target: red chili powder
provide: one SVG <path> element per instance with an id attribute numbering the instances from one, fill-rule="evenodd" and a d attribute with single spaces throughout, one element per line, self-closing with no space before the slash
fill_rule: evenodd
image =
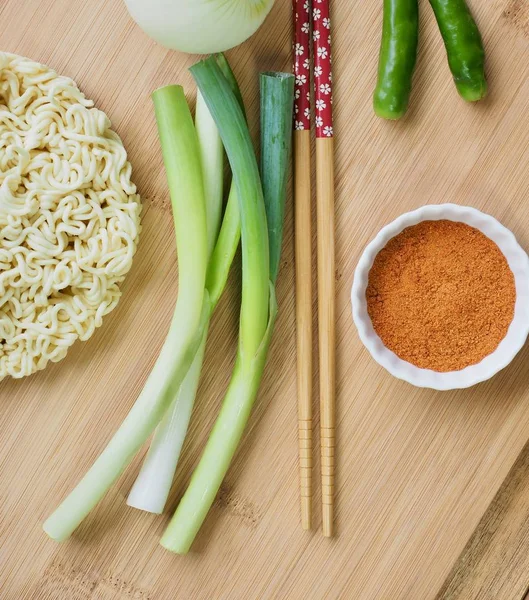
<path id="1" fill-rule="evenodd" d="M 385 345 L 402 359 L 419 367 L 440 372 L 456 371 L 477 363 L 494 351 L 505 336 L 513 319 L 516 295 L 514 277 L 503 254 L 495 243 L 478 230 L 463 223 L 442 220 L 422 222 L 406 229 L 392 239 L 378 254 L 371 269 L 366 294 L 368 312 L 375 330 Z"/>

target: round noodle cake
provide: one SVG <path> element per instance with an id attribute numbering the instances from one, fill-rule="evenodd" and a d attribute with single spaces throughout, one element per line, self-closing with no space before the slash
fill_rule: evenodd
<path id="1" fill-rule="evenodd" d="M 36 62 L 12 54 L 0 53 L 0 380 L 7 376 L 22 377 L 44 368 L 49 361 L 56 362 L 64 358 L 68 349 L 77 339 L 87 340 L 102 323 L 102 318 L 115 308 L 120 296 L 120 284 L 131 267 L 140 229 L 140 201 L 131 178 L 131 167 L 121 140 L 111 129 L 108 117 L 86 99 L 73 81 Z"/>

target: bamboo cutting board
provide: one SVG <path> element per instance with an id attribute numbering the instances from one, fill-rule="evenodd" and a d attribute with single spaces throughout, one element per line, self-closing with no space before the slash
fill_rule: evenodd
<path id="1" fill-rule="evenodd" d="M 383 225 L 403 212 L 427 203 L 454 202 L 475 206 L 498 217 L 529 249 L 529 117 L 529 6 L 525 0 L 471 1 L 486 43 L 491 96 L 475 107 L 459 100 L 450 78 L 440 37 L 427 1 L 422 2 L 420 57 L 410 115 L 397 125 L 376 120 L 371 109 L 381 23 L 381 1 L 333 0 L 336 101 L 338 410 L 337 535 L 331 540 L 300 530 L 298 508 L 292 210 L 289 206 L 279 290 L 280 315 L 260 396 L 241 448 L 190 555 L 181 558 L 165 551 L 157 542 L 181 495 L 214 420 L 228 380 L 236 347 L 239 268 L 235 270 L 212 326 L 203 381 L 168 510 L 163 516 L 144 515 L 124 505 L 139 464 L 139 457 L 70 540 L 61 545 L 48 540 L 40 524 L 78 480 L 104 446 L 136 398 L 164 340 L 176 296 L 176 261 L 170 208 L 149 93 L 159 85 L 178 82 L 194 93 L 187 68 L 195 59 L 160 48 L 130 21 L 121 0 L 4 0 L 0 4 L 0 47 L 45 63 L 76 80 L 84 92 L 106 111 L 127 147 L 144 204 L 142 240 L 119 306 L 89 342 L 76 345 L 64 361 L 24 381 L 0 382 L 0 598 L 4 600 L 169 600 L 282 599 L 433 600 L 529 437 L 529 352 L 525 348 L 511 366 L 492 380 L 467 391 L 441 393 L 415 389 L 392 378 L 372 361 L 360 344 L 352 322 L 349 297 L 354 268 L 361 250 Z M 278 0 L 271 16 L 253 40 L 228 55 L 243 87 L 251 122 L 257 124 L 257 72 L 290 68 L 290 2 Z M 315 490 L 315 525 L 319 527 L 320 498 Z"/>
<path id="2" fill-rule="evenodd" d="M 454 566 L 436 600 L 457 600 L 494 598 L 494 600 L 527 600 L 529 593 L 528 573 L 529 569 L 529 484 L 527 475 L 529 471 L 529 444 L 526 445 Z"/>

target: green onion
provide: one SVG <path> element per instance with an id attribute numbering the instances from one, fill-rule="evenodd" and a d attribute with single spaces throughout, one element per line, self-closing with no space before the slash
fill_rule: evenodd
<path id="1" fill-rule="evenodd" d="M 213 306 L 216 305 L 225 286 L 231 264 L 240 241 L 241 225 L 237 189 L 234 181 L 232 181 L 221 229 L 216 246 L 210 259 L 206 282 L 207 287 Z M 218 65 L 238 103 L 245 117 L 244 103 L 241 92 L 234 74 L 224 54 L 220 53 L 213 56 Z"/>
<path id="2" fill-rule="evenodd" d="M 202 370 L 207 336 L 207 322 L 206 330 L 193 362 L 180 387 L 173 402 L 156 428 L 153 438 L 138 475 L 128 495 L 127 504 L 133 508 L 161 515 L 164 509 L 170 490 L 182 448 L 188 429 Z"/>
<path id="3" fill-rule="evenodd" d="M 221 222 L 223 194 L 223 163 L 224 153 L 221 139 L 215 124 L 199 91 L 197 92 L 195 124 L 199 144 L 205 195 L 208 249 L 208 254 L 211 255 L 217 239 Z"/>
<path id="4" fill-rule="evenodd" d="M 163 512 L 170 490 L 188 428 L 199 382 L 206 340 L 206 335 L 190 369 L 174 401 L 156 431 L 139 474 L 129 494 L 127 502 L 130 506 L 153 513 Z M 213 312 L 225 286 L 233 259 L 240 240 L 240 216 L 235 185 L 232 183 L 227 205 L 220 232 L 211 256 L 206 279 L 206 285 L 211 303 L 211 312 Z M 214 121 L 198 90 L 197 102 L 201 102 L 201 109 L 197 103 L 196 129 L 203 132 L 198 135 L 202 158 L 217 151 L 216 142 L 220 137 Z M 208 241 L 214 225 L 216 211 L 219 200 L 218 187 L 222 185 L 222 162 L 218 160 L 203 160 L 203 167 L 217 172 L 204 173 L 204 180 L 212 182 L 210 187 L 212 198 L 206 197 L 208 232 Z M 225 57 L 221 53 L 215 57 L 228 81 L 243 110 L 242 97 L 234 75 Z M 213 145 L 213 150 L 207 147 L 209 143 Z"/>
<path id="5" fill-rule="evenodd" d="M 259 388 L 277 312 L 274 286 L 270 278 L 271 269 L 270 256 L 278 257 L 281 244 L 281 233 L 279 229 L 269 237 L 274 247 L 269 252 L 265 204 L 250 135 L 236 98 L 214 58 L 194 65 L 191 70 L 217 125 L 229 159 L 237 189 L 242 226 L 243 284 L 239 344 L 236 362 L 228 390 L 219 415 L 203 454 L 186 491 L 161 541 L 162 546 L 174 552 L 184 553 L 188 551 L 214 500 L 241 438 Z M 266 124 L 261 145 L 267 149 L 263 154 L 263 170 L 269 183 L 267 203 L 269 215 L 283 214 L 283 208 L 274 204 L 284 204 L 285 188 L 282 176 L 272 178 L 268 173 L 269 168 L 278 168 L 281 173 L 286 173 L 289 161 L 290 135 L 293 99 L 293 78 L 288 75 L 277 77 L 278 87 L 262 81 L 262 109 L 271 112 L 263 117 Z M 275 118 L 282 121 L 289 114 L 289 126 L 283 127 L 274 123 Z M 281 156 L 281 165 L 269 159 L 278 151 Z M 269 97 L 272 91 L 281 94 L 272 101 Z M 275 103 L 282 96 L 281 104 Z"/>
<path id="6" fill-rule="evenodd" d="M 258 352 L 250 359 L 244 356 L 239 349 L 231 380 L 220 412 L 209 438 L 200 461 L 192 476 L 190 483 L 172 519 L 161 540 L 162 546 L 175 553 L 184 554 L 188 552 L 216 496 L 240 441 L 251 412 L 259 388 L 277 313 L 277 309 L 273 285 L 270 289 L 270 316 L 267 329 Z"/>
<path id="7" fill-rule="evenodd" d="M 261 101 L 261 173 L 267 218 L 270 253 L 270 275 L 272 282 L 276 281 L 279 269 L 283 231 L 284 213 L 289 161 L 292 139 L 292 103 L 290 99 L 294 93 L 294 79 L 292 75 L 283 73 L 263 73 L 260 77 Z"/>
<path id="8" fill-rule="evenodd" d="M 207 287 L 214 306 L 217 302 L 226 284 L 230 266 L 240 241 L 240 231 L 241 227 L 238 197 L 235 182 L 232 181 L 222 225 L 217 244 L 211 257 L 207 277 Z M 216 62 L 229 85 L 245 117 L 244 102 L 235 76 L 224 54 L 220 53 L 214 56 Z"/>
<path id="9" fill-rule="evenodd" d="M 216 62 L 229 85 L 232 91 L 235 96 L 238 103 L 246 118 L 244 103 L 241 91 L 235 76 L 224 54 L 222 53 L 217 53 L 214 57 Z"/>
<path id="10" fill-rule="evenodd" d="M 200 156 L 196 132 L 182 88 L 178 86 L 168 86 L 154 92 L 153 96 L 159 133 L 172 201 L 179 265 L 179 291 L 173 319 L 165 344 L 140 396 L 117 432 L 82 480 L 44 524 L 44 530 L 55 540 L 62 541 L 70 535 L 116 480 L 167 411 L 193 361 L 202 340 L 210 311 L 210 303 L 205 287 L 207 260 L 207 233 L 205 203 Z"/>
<path id="11" fill-rule="evenodd" d="M 191 71 L 215 121 L 223 142 L 230 164 L 237 193 L 241 218 L 242 257 L 243 267 L 243 297 L 241 306 L 240 325 L 241 348 L 253 356 L 260 345 L 267 327 L 269 314 L 269 259 L 268 236 L 265 207 L 258 167 L 250 135 L 243 111 L 227 79 L 218 65 L 216 57 L 211 57 L 191 67 Z"/>
<path id="12" fill-rule="evenodd" d="M 218 65 L 216 57 L 211 57 L 191 67 L 191 71 L 215 121 L 223 142 L 229 160 L 238 197 L 241 216 L 241 227 L 243 274 L 243 299 L 241 307 L 240 324 L 241 344 L 245 351 L 253 355 L 257 350 L 261 342 L 268 323 L 268 298 L 269 264 L 268 234 L 263 196 L 258 167 L 250 135 L 244 114 L 227 79 Z"/>
<path id="13" fill-rule="evenodd" d="M 170 407 L 156 429 L 148 451 L 138 475 L 128 495 L 127 504 L 138 509 L 159 514 L 163 511 L 172 483 L 182 447 L 187 433 L 201 374 L 207 337 L 206 332 L 191 366 Z M 199 91 L 197 95 L 195 121 L 201 161 L 205 195 L 208 253 L 210 257 L 215 248 L 222 214 L 223 190 L 223 148 L 219 132 Z M 233 243 L 238 244 L 239 236 Z M 230 263 L 225 266 L 229 271 Z"/>

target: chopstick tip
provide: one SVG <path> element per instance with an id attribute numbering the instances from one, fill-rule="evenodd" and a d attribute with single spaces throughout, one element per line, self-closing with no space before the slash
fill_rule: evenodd
<path id="1" fill-rule="evenodd" d="M 312 498 L 304 495 L 301 499 L 301 525 L 303 530 L 307 531 L 312 529 Z"/>
<path id="2" fill-rule="evenodd" d="M 333 537 L 333 506 L 328 504 L 323 505 L 322 515 L 323 519 L 322 526 L 323 536 L 329 538 Z"/>

